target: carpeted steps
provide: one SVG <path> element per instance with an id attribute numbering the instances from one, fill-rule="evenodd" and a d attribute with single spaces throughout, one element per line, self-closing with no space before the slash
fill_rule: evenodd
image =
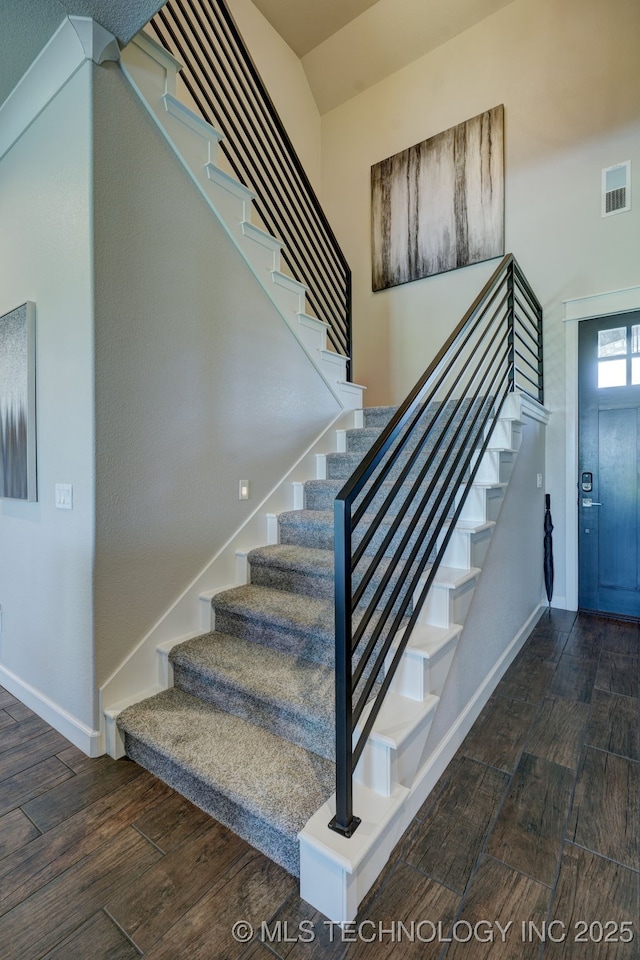
<path id="1" fill-rule="evenodd" d="M 328 478 L 305 484 L 305 509 L 283 513 L 279 518 L 279 544 L 254 549 L 248 554 L 249 583 L 216 594 L 212 601 L 215 630 L 174 647 L 170 654 L 175 687 L 123 711 L 118 718 L 128 754 L 295 874 L 299 871 L 296 834 L 334 790 L 334 711 L 333 498 L 394 413 L 392 408 L 365 409 L 363 429 L 346 431 L 346 452 L 327 455 Z M 411 487 L 405 483 L 399 488 L 392 509 L 368 544 L 358 577 L 366 569 L 368 557 L 377 550 Z M 414 544 L 419 531 L 411 529 L 413 505 L 384 553 L 388 559 L 406 531 L 410 530 L 405 556 Z M 365 590 L 365 600 L 372 598 L 389 564 L 384 560 Z M 388 481 L 369 509 L 375 509 L 393 487 Z M 364 635 L 363 649 L 379 618 L 375 613 Z M 382 595 L 385 600 L 397 582 L 392 576 Z M 424 447 L 430 450 L 438 439 L 434 430 Z M 365 516 L 359 536 L 368 528 Z M 405 464 L 409 450 L 400 455 Z"/>

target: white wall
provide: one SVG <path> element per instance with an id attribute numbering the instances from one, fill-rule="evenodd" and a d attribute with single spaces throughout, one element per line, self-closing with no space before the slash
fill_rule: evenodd
<path id="1" fill-rule="evenodd" d="M 557 598 L 565 595 L 565 485 L 577 482 L 565 474 L 565 355 L 562 299 L 635 285 L 640 281 L 640 209 L 607 220 L 600 217 L 600 168 L 631 158 L 636 198 L 640 189 L 640 60 L 636 54 L 640 27 L 640 6 L 632 0 L 517 0 L 491 17 L 322 117 L 323 204 L 354 273 L 354 351 L 355 379 L 368 385 L 367 403 L 398 401 L 410 388 L 495 266 L 493 261 L 375 294 L 370 293 L 370 166 L 376 162 L 502 102 L 505 106 L 506 168 L 506 249 L 515 253 L 545 307 L 546 402 L 553 412 L 548 434 L 546 490 L 551 493 L 557 545 Z"/>
<path id="2" fill-rule="evenodd" d="M 487 693 L 491 691 L 520 647 L 514 648 L 507 661 L 493 674 L 512 641 L 539 606 L 544 597 L 543 552 L 544 491 L 536 487 L 536 473 L 543 471 L 545 456 L 545 425 L 526 416 L 524 420 L 522 442 L 497 523 L 454 659 L 429 736 L 426 753 L 449 734 L 460 717 L 464 715 L 484 682 L 489 679 Z M 478 701 L 478 711 L 487 699 L 487 694 Z"/>
<path id="3" fill-rule="evenodd" d="M 188 177 L 115 64 L 95 70 L 95 105 L 96 433 L 96 556 L 95 581 L 97 683 L 104 682 L 340 409 L 332 394 Z M 251 500 L 238 501 L 239 479 L 251 481 Z"/>
<path id="4" fill-rule="evenodd" d="M 2 631 L 0 635 L 0 666 L 87 726 L 93 726 L 94 664 L 93 660 L 92 583 L 94 511 L 93 422 L 93 313 L 90 206 L 91 176 L 90 133 L 91 103 L 91 68 L 86 64 L 54 99 L 0 163 L 0 315 L 30 299 L 36 302 L 37 348 L 37 446 L 39 498 L 36 504 L 0 499 L 0 603 L 2 607 Z M 73 483 L 73 511 L 55 509 L 54 490 L 56 482 Z"/>
<path id="5" fill-rule="evenodd" d="M 320 115 L 300 59 L 274 29 L 250 0 L 227 0 L 228 5 L 288 133 L 315 190 L 319 195 L 321 187 L 321 130 Z"/>

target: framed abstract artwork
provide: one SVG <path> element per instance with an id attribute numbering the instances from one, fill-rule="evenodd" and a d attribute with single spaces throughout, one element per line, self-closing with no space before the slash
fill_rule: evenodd
<path id="1" fill-rule="evenodd" d="M 11 499 L 31 501 L 37 500 L 36 463 L 35 358 L 35 303 L 27 302 L 0 317 L 0 497 Z"/>
<path id="2" fill-rule="evenodd" d="M 372 207 L 372 290 L 377 291 L 503 255 L 504 251 L 504 106 L 500 105 L 382 161 L 371 167 Z"/>

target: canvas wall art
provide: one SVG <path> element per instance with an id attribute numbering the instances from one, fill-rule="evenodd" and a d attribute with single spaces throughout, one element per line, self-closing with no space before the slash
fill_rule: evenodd
<path id="1" fill-rule="evenodd" d="M 32 501 L 37 500 L 36 469 L 35 404 L 35 304 L 28 302 L 0 317 L 0 497 Z"/>
<path id="2" fill-rule="evenodd" d="M 371 170 L 372 192 L 372 289 L 377 291 L 503 255 L 504 251 L 504 106 L 500 105 L 374 165 Z"/>

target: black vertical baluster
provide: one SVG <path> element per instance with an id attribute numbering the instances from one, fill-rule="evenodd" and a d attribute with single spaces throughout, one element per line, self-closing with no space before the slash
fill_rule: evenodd
<path id="1" fill-rule="evenodd" d="M 336 499 L 334 507 L 335 552 L 335 688 L 336 710 L 336 815 L 329 824 L 329 828 L 349 838 L 361 822 L 359 818 L 353 816 L 353 768 L 352 735 L 353 712 L 352 705 L 352 645 L 351 536 L 351 502 Z"/>
<path id="2" fill-rule="evenodd" d="M 514 317 L 515 313 L 514 304 L 514 294 L 515 272 L 513 259 L 511 259 L 507 268 L 507 285 L 508 289 L 507 310 L 507 340 L 509 348 L 508 358 L 509 366 L 508 381 L 509 379 L 509 392 L 514 392 L 516 385 L 515 341 L 514 332 Z"/>

